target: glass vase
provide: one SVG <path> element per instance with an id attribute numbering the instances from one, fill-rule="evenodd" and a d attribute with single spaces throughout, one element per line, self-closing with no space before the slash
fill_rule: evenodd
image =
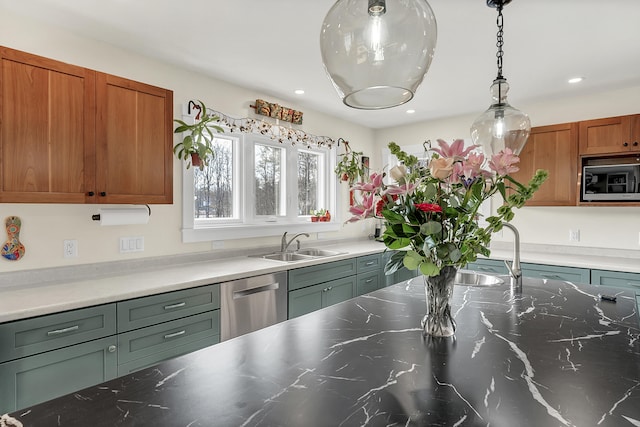
<path id="1" fill-rule="evenodd" d="M 443 337 L 454 336 L 456 326 L 455 321 L 452 316 L 450 302 L 453 292 L 457 268 L 452 266 L 444 266 L 437 276 L 423 276 L 425 285 L 426 303 L 427 312 L 422 320 L 421 324 L 424 336 Z"/>

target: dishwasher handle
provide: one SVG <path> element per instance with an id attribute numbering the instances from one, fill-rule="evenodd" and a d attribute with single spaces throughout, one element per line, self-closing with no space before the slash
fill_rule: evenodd
<path id="1" fill-rule="evenodd" d="M 253 288 L 242 290 L 233 291 L 233 299 L 241 298 L 255 294 L 269 291 L 279 289 L 279 281 L 274 283 L 268 284 Z"/>

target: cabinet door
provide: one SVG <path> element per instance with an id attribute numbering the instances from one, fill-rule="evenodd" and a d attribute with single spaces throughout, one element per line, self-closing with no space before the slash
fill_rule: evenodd
<path id="1" fill-rule="evenodd" d="M 323 283 L 291 291 L 288 294 L 288 318 L 294 318 L 321 309 L 323 306 L 323 295 L 325 287 Z"/>
<path id="2" fill-rule="evenodd" d="M 16 359 L 112 335 L 116 334 L 116 304 L 108 304 L 97 306 L 0 324 L 0 362 Z"/>
<path id="3" fill-rule="evenodd" d="M 524 263 L 521 264 L 523 275 L 523 277 L 529 277 L 543 279 L 566 281 L 574 283 L 590 284 L 590 270 L 584 268 L 555 266 Z"/>
<path id="4" fill-rule="evenodd" d="M 118 374 L 128 373 L 195 350 L 218 343 L 220 339 L 220 328 L 219 309 L 204 313 L 124 333 L 118 335 Z"/>
<path id="5" fill-rule="evenodd" d="M 95 72 L 90 70 L 22 52 L 0 47 L 0 111 L 2 122 L 0 137 L 0 202 L 53 203 L 85 203 L 86 192 L 93 191 L 93 175 L 95 123 Z"/>
<path id="6" fill-rule="evenodd" d="M 374 254 L 363 256 L 357 258 L 357 274 L 368 272 L 375 271 L 380 271 L 383 267 L 383 258 L 382 253 L 377 253 L 379 254 Z"/>
<path id="7" fill-rule="evenodd" d="M 116 377 L 117 367 L 116 336 L 113 336 L 44 353 L 0 364 L 0 413 L 11 412 L 29 406 L 103 382 Z"/>
<path id="8" fill-rule="evenodd" d="M 322 308 L 327 307 L 352 298 L 356 295 L 356 275 L 344 278 L 335 280 L 322 284 L 324 285 L 322 297 Z"/>
<path id="9" fill-rule="evenodd" d="M 580 122 L 579 139 L 580 155 L 609 154 L 626 153 L 632 151 L 639 151 L 640 147 L 634 144 L 640 137 L 636 134 L 634 140 L 632 140 L 632 122 L 637 132 L 639 125 L 637 116 L 621 116 Z"/>
<path id="10" fill-rule="evenodd" d="M 359 274 L 356 276 L 357 280 L 357 290 L 356 295 L 362 295 L 376 290 L 384 286 L 384 282 L 380 271 L 373 271 L 371 272 Z"/>
<path id="11" fill-rule="evenodd" d="M 331 280 L 349 276 L 356 274 L 356 258 L 352 258 L 344 260 L 331 262 L 312 266 L 289 270 L 288 277 L 288 286 L 289 290 L 293 290 L 325 282 Z"/>
<path id="12" fill-rule="evenodd" d="M 532 128 L 529 138 L 520 156 L 519 171 L 511 176 L 525 185 L 538 169 L 544 169 L 549 171 L 549 176 L 547 180 L 526 204 L 530 206 L 575 206 L 577 201 L 578 175 L 577 171 L 578 157 L 578 130 L 576 122 L 556 125 Z"/>
<path id="13" fill-rule="evenodd" d="M 97 73 L 96 174 L 97 203 L 161 203 L 168 204 L 172 203 L 172 176 L 173 172 L 172 137 L 173 96 L 171 91 L 121 78 L 101 73 Z"/>
<path id="14" fill-rule="evenodd" d="M 591 283 L 595 285 L 600 285 L 633 289 L 637 295 L 640 295 L 640 273 L 617 272 L 602 270 L 595 270 L 591 270 Z"/>

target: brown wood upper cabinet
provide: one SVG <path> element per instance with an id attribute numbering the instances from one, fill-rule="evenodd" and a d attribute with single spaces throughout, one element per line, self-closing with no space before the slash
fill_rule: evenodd
<path id="1" fill-rule="evenodd" d="M 170 91 L 0 46 L 0 202 L 35 203 L 172 203 L 172 127 L 173 95 Z"/>
<path id="2" fill-rule="evenodd" d="M 527 202 L 527 206 L 576 206 L 576 201 L 578 177 L 577 170 L 578 152 L 578 123 L 566 123 L 555 125 L 536 127 L 532 128 L 531 133 L 523 150 L 520 154 L 519 172 L 512 174 L 515 179 L 524 184 L 532 177 L 537 169 L 545 169 L 549 171 L 549 177 L 532 198 Z"/>
<path id="3" fill-rule="evenodd" d="M 629 115 L 623 116 L 591 120 L 580 122 L 579 134 L 580 148 L 580 155 L 621 154 L 632 152 L 640 152 L 640 115 Z"/>

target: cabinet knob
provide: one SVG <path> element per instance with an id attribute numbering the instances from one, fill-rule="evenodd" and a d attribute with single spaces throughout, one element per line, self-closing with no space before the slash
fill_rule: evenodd
<path id="1" fill-rule="evenodd" d="M 100 196 L 103 197 L 107 196 L 106 195 L 106 192 L 100 192 Z"/>
<path id="2" fill-rule="evenodd" d="M 107 350 L 108 350 L 108 352 L 112 353 L 116 351 L 116 346 L 114 345 L 110 345 Z"/>
<path id="3" fill-rule="evenodd" d="M 623 145 L 625 147 L 627 147 L 629 144 L 626 142 L 624 142 Z"/>
<path id="4" fill-rule="evenodd" d="M 639 144 L 636 140 L 633 144 L 633 146 L 638 146 Z"/>
<path id="5" fill-rule="evenodd" d="M 91 191 L 90 191 L 87 193 L 88 194 L 86 195 L 91 197 L 95 195 L 95 192 Z"/>

